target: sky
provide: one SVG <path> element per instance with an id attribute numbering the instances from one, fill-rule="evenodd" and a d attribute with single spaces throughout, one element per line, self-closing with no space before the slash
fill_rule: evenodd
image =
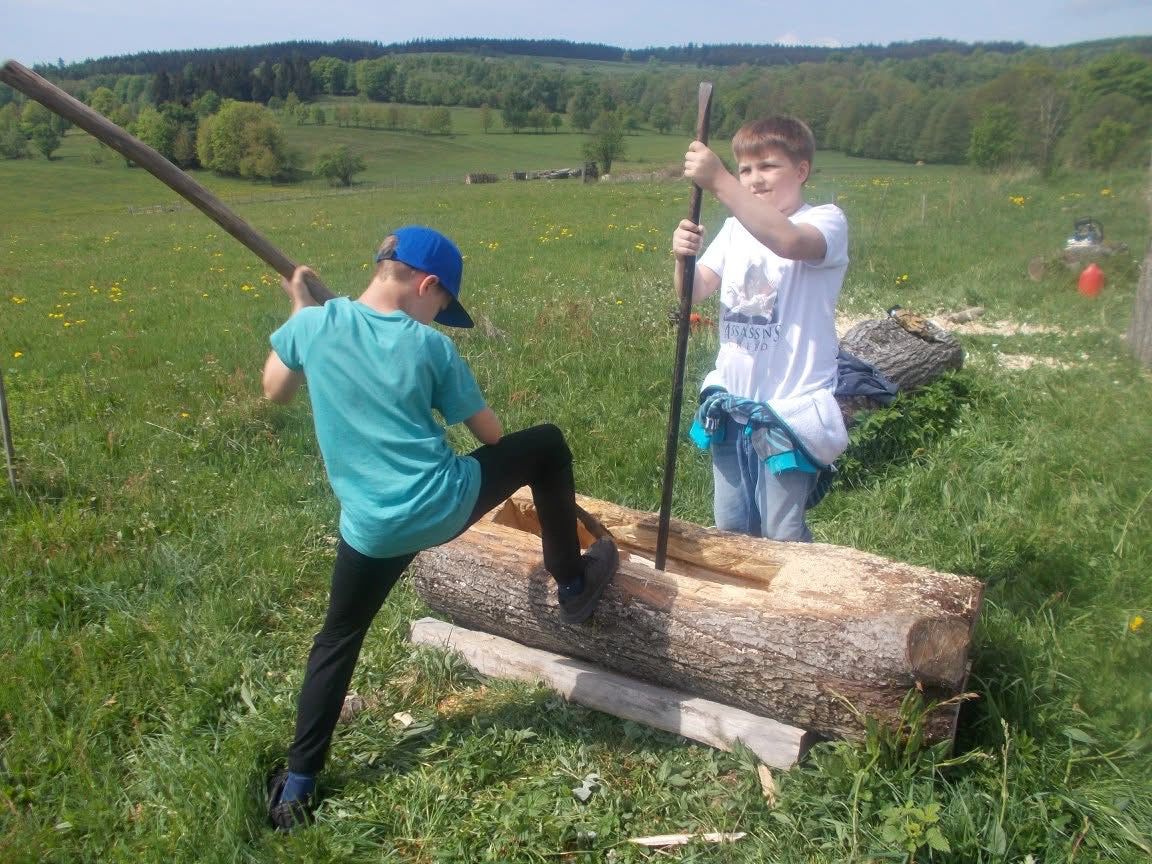
<path id="1" fill-rule="evenodd" d="M 876 44 L 940 37 L 965 42 L 1008 40 L 1050 46 L 1128 35 L 1152 35 L 1152 0 L 919 0 L 827 0 L 814 6 L 783 0 L 588 0 L 577 2 L 529 0 L 433 0 L 411 3 L 382 0 L 338 0 L 326 2 L 291 0 L 199 0 L 188 5 L 154 0 L 0 0 L 0 60 L 15 59 L 27 65 L 163 50 L 224 47 L 285 41 L 354 39 L 390 43 L 422 38 L 470 37 L 551 38 L 607 44 L 627 48 L 680 46 L 690 43 L 773 43 L 837 46 Z"/>

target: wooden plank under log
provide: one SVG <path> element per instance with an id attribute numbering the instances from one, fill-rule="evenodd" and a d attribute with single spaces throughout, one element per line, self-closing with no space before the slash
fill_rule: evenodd
<path id="1" fill-rule="evenodd" d="M 603 669 L 593 663 L 525 646 L 506 638 L 458 627 L 427 617 L 411 623 L 410 638 L 413 643 L 457 650 L 474 669 L 490 677 L 543 682 L 569 700 L 619 717 L 671 732 L 728 751 L 739 741 L 768 765 L 785 770 L 797 762 L 807 747 L 809 736 L 802 730 L 722 704 L 647 683 Z"/>
<path id="2" fill-rule="evenodd" d="M 524 489 L 452 542 L 420 553 L 410 571 L 411 583 L 427 605 L 462 626 L 502 636 L 528 646 L 588 660 L 631 677 L 690 693 L 826 736 L 860 738 L 864 734 L 855 711 L 893 722 L 905 693 L 915 686 L 930 700 L 943 701 L 964 692 L 970 638 L 979 614 L 984 585 L 974 578 L 937 572 L 831 544 L 778 543 L 671 521 L 667 570 L 658 572 L 651 564 L 657 528 L 657 515 L 578 495 L 578 503 L 611 532 L 621 549 L 621 568 L 589 624 L 572 627 L 559 622 L 553 581 L 543 569 L 538 524 L 528 489 Z M 926 722 L 926 736 L 936 739 L 953 737 L 958 706 L 956 702 L 933 713 Z M 590 544 L 591 536 L 581 526 L 581 539 Z"/>

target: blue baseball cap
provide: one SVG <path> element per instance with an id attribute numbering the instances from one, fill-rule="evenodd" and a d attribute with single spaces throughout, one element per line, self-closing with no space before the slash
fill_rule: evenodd
<path id="1" fill-rule="evenodd" d="M 445 326 L 471 328 L 475 324 L 459 301 L 463 262 L 459 249 L 448 237 L 433 229 L 421 226 L 405 226 L 391 233 L 398 239 L 395 248 L 391 253 L 377 255 L 377 262 L 387 259 L 399 261 L 415 269 L 437 277 L 440 284 L 453 298 L 452 303 L 435 317 L 435 321 Z"/>

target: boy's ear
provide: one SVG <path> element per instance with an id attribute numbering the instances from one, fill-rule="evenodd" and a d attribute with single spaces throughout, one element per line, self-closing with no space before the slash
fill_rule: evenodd
<path id="1" fill-rule="evenodd" d="M 811 163 L 807 160 L 801 160 L 798 167 L 802 173 L 801 183 L 805 183 L 809 179 L 811 170 Z"/>
<path id="2" fill-rule="evenodd" d="M 424 274 L 417 272 L 417 275 L 421 277 L 417 290 L 419 296 L 423 296 L 430 290 L 439 284 L 439 278 L 431 274 Z"/>

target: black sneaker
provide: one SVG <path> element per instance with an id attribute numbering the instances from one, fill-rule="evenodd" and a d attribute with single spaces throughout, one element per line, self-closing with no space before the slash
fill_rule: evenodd
<path id="1" fill-rule="evenodd" d="M 582 558 L 585 567 L 583 583 L 579 591 L 566 590 L 566 586 L 558 586 L 558 596 L 561 620 L 567 624 L 580 624 L 587 620 L 592 614 L 605 589 L 618 569 L 619 555 L 614 542 L 610 537 L 603 537 L 595 541 Z"/>
<path id="2" fill-rule="evenodd" d="M 286 802 L 280 801 L 287 779 L 287 771 L 279 771 L 270 777 L 267 784 L 268 794 L 268 817 L 271 824 L 278 832 L 290 832 L 296 828 L 309 824 L 312 820 L 313 805 L 311 795 L 305 798 Z"/>

